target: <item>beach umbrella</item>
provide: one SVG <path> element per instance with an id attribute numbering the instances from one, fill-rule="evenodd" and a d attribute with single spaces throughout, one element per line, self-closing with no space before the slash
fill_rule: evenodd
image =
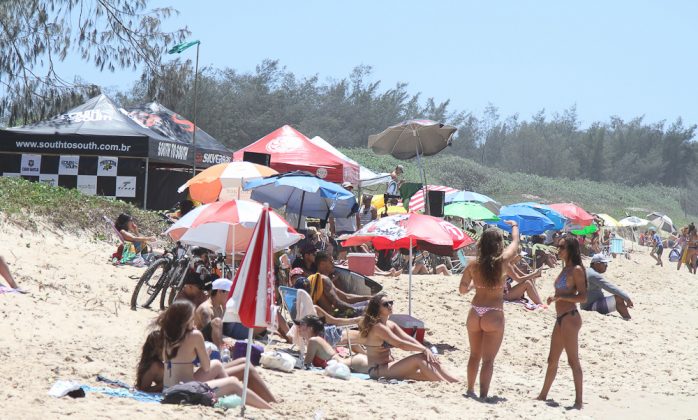
<path id="1" fill-rule="evenodd" d="M 498 221 L 499 219 L 496 214 L 495 214 L 479 203 L 465 202 L 455 202 L 445 206 L 444 215 L 449 216 L 456 216 L 465 219 L 491 221 Z"/>
<path id="2" fill-rule="evenodd" d="M 447 193 L 445 199 L 445 203 L 464 202 L 472 202 L 479 203 L 491 211 L 496 214 L 499 213 L 501 206 L 498 202 L 491 198 L 485 195 L 470 191 L 466 191 L 462 190 L 457 192 Z"/>
<path id="3" fill-rule="evenodd" d="M 342 244 L 346 247 L 371 243 L 376 250 L 395 249 L 409 249 L 408 312 L 411 316 L 411 305 L 413 248 L 425 250 L 440 255 L 451 255 L 457 249 L 475 242 L 461 230 L 454 225 L 441 219 L 432 216 L 415 213 L 407 213 L 409 214 L 389 216 L 370 222 L 353 234 L 346 237 Z"/>
<path id="4" fill-rule="evenodd" d="M 611 227 L 619 227 L 620 225 L 618 221 L 614 218 L 611 216 L 607 214 L 606 214 L 601 213 L 596 215 L 603 220 L 604 224 L 604 226 Z"/>
<path id="5" fill-rule="evenodd" d="M 623 227 L 632 227 L 632 228 L 645 226 L 649 224 L 649 220 L 644 219 L 634 216 L 631 216 L 624 218 L 619 221 L 619 225 Z"/>
<path id="6" fill-rule="evenodd" d="M 532 202 L 516 203 L 515 205 L 517 205 L 529 207 L 543 214 L 551 220 L 555 225 L 554 230 L 562 230 L 566 224 L 567 220 L 564 216 L 550 207 L 546 205 L 538 203 Z"/>
<path id="7" fill-rule="evenodd" d="M 527 206 L 515 205 L 505 206 L 500 209 L 499 216 L 500 220 L 497 224 L 498 227 L 506 231 L 511 232 L 511 227 L 503 221 L 508 220 L 516 221 L 519 226 L 519 233 L 525 235 L 532 235 L 541 234 L 547 230 L 551 230 L 555 228 L 555 223 L 543 214 Z"/>
<path id="8" fill-rule="evenodd" d="M 187 214 L 170 227 L 166 232 L 173 239 L 188 245 L 201 246 L 219 252 L 231 255 L 237 250 L 242 250 L 247 248 L 263 208 L 261 204 L 248 200 L 232 200 L 212 203 L 198 207 Z M 282 217 L 272 210 L 269 214 L 272 235 L 274 240 L 275 250 L 280 250 L 297 243 L 302 237 Z"/>
<path id="9" fill-rule="evenodd" d="M 261 212 L 248 247 L 229 293 L 223 322 L 239 322 L 249 329 L 247 342 L 245 367 L 244 371 L 241 415 L 244 416 L 251 359 L 251 348 L 253 340 L 254 328 L 266 328 L 272 323 L 272 306 L 274 302 L 274 276 L 273 253 L 274 245 L 270 220 L 272 213 L 266 203 Z"/>
<path id="10" fill-rule="evenodd" d="M 555 204 L 550 204 L 549 207 L 568 219 L 568 223 L 575 226 L 582 227 L 590 225 L 593 221 L 594 217 L 582 208 L 572 203 L 559 203 Z"/>
<path id="11" fill-rule="evenodd" d="M 209 203 L 218 200 L 221 194 L 225 190 L 240 190 L 246 180 L 256 179 L 278 174 L 278 172 L 266 166 L 256 164 L 242 161 L 217 164 L 206 169 L 190 179 L 178 189 L 178 193 L 181 193 L 188 188 L 191 199 L 204 203 Z"/>
<path id="12" fill-rule="evenodd" d="M 339 218 L 346 218 L 358 211 L 358 204 L 353 193 L 336 184 L 329 182 L 305 172 L 297 171 L 245 182 L 244 189 L 252 191 L 251 198 L 259 202 L 264 202 L 275 208 L 286 207 L 286 212 L 325 220 L 332 216 Z M 301 226 L 299 216 L 297 228 Z"/>
<path id="13" fill-rule="evenodd" d="M 376 154 L 383 155 L 389 154 L 398 159 L 404 160 L 417 157 L 421 180 L 423 185 L 427 185 L 426 176 L 421 157 L 434 155 L 451 144 L 453 135 L 457 131 L 456 127 L 429 120 L 407 120 L 386 129 L 378 134 L 370 135 L 368 139 L 368 145 Z M 426 188 L 423 194 L 426 202 Z"/>
<path id="14" fill-rule="evenodd" d="M 672 234 L 678 231 L 677 230 L 672 221 L 667 215 L 658 212 L 654 212 L 647 215 L 649 222 L 660 230 Z"/>
<path id="15" fill-rule="evenodd" d="M 409 204 L 409 211 L 414 212 L 425 211 L 425 198 L 427 194 L 427 191 L 442 191 L 446 194 L 451 193 L 459 191 L 450 187 L 438 185 L 428 185 L 425 186 L 410 197 Z"/>

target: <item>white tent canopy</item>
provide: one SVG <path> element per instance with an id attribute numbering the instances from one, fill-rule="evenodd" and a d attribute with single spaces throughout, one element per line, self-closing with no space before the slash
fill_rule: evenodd
<path id="1" fill-rule="evenodd" d="M 363 187 L 381 184 L 387 184 L 390 180 L 390 175 L 386 173 L 378 174 L 375 173 L 369 169 L 359 165 L 360 169 L 360 186 Z M 309 140 L 314 144 L 342 159 L 358 164 L 358 163 L 338 150 L 328 142 L 319 136 L 316 136 Z"/>

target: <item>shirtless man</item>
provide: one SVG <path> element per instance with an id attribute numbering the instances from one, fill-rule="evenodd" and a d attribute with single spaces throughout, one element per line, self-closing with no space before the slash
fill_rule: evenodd
<path id="1" fill-rule="evenodd" d="M 222 320 L 225 312 L 227 298 L 232 285 L 231 281 L 227 279 L 219 279 L 213 281 L 211 294 L 209 299 L 199 305 L 195 312 L 195 322 L 196 326 L 202 333 L 206 341 L 210 341 L 220 348 L 222 348 L 224 343 L 223 338 L 223 324 Z"/>

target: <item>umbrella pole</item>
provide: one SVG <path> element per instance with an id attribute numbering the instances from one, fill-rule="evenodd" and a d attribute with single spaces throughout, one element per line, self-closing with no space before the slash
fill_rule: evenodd
<path id="1" fill-rule="evenodd" d="M 245 370 L 244 368 L 243 385 L 242 399 L 241 412 L 241 416 L 244 417 L 245 416 L 246 402 L 248 387 L 249 372 L 251 361 L 251 350 L 252 342 L 253 338 L 254 328 L 249 328 L 246 351 Z"/>
<path id="2" fill-rule="evenodd" d="M 302 212 L 304 203 L 305 191 L 303 191 L 301 199 L 300 209 L 298 214 L 297 229 L 300 229 L 300 225 Z"/>
<path id="3" fill-rule="evenodd" d="M 409 259 L 409 263 L 408 272 L 409 273 L 408 280 L 408 315 L 411 316 L 412 310 L 411 300 L 412 284 L 413 259 L 413 253 L 412 238 L 410 237 Z"/>

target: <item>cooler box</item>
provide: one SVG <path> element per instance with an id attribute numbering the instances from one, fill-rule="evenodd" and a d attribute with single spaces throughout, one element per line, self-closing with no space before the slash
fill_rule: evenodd
<path id="1" fill-rule="evenodd" d="M 389 319 L 394 322 L 403 329 L 406 333 L 414 338 L 421 343 L 423 343 L 425 334 L 425 330 L 424 323 L 420 320 L 406 314 L 392 314 Z"/>
<path id="2" fill-rule="evenodd" d="M 348 266 L 349 270 L 356 272 L 365 276 L 370 276 L 374 275 L 375 271 L 375 255 L 371 253 L 348 253 Z"/>

